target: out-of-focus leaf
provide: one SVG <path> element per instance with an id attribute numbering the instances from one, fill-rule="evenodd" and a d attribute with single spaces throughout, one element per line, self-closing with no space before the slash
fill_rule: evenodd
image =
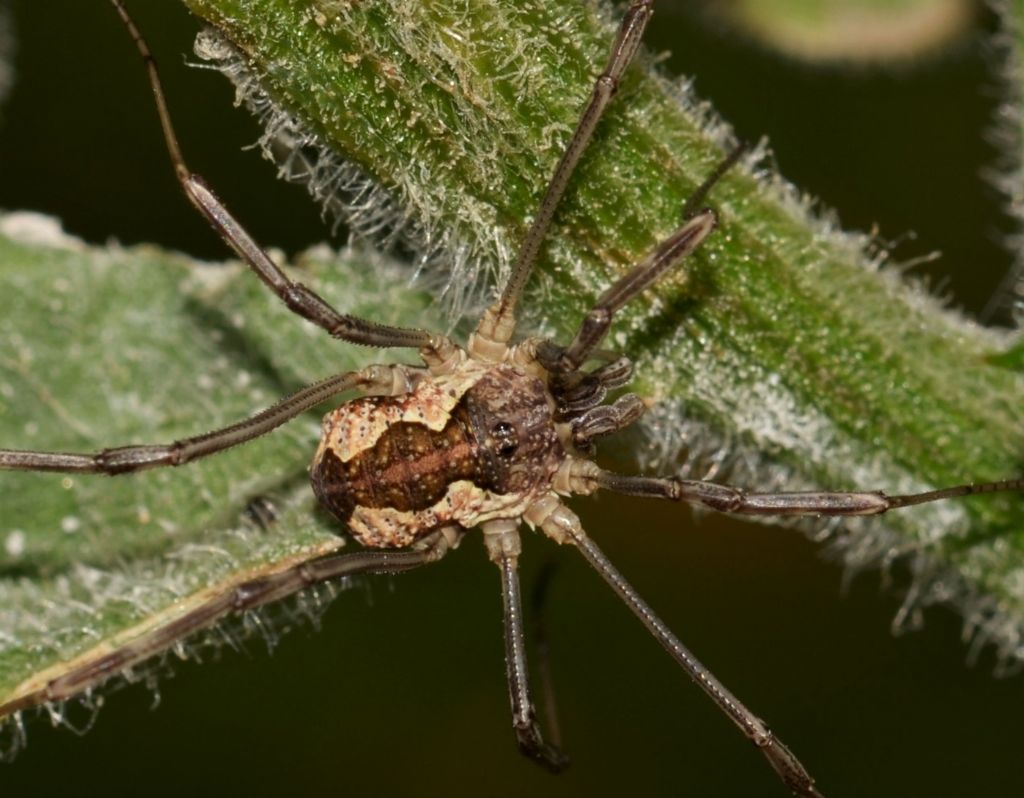
<path id="1" fill-rule="evenodd" d="M 709 0 L 702 4 L 707 12 L 721 18 L 764 45 L 796 58 L 818 63 L 840 62 L 850 65 L 899 63 L 937 51 L 969 31 L 979 6 L 970 0 Z"/>

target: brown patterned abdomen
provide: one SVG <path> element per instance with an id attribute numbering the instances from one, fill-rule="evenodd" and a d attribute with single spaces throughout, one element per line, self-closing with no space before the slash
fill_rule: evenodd
<path id="1" fill-rule="evenodd" d="M 315 493 L 323 504 L 337 517 L 346 522 L 355 506 L 379 508 L 388 507 L 403 511 L 426 509 L 441 499 L 450 483 L 462 479 L 472 479 L 478 469 L 475 444 L 466 420 L 465 410 L 461 406 L 455 408 L 444 430 L 435 431 L 415 422 L 402 422 L 391 425 L 372 446 L 345 463 L 329 447 L 311 469 L 311 478 Z M 370 398 L 355 402 L 380 402 L 388 400 Z"/>

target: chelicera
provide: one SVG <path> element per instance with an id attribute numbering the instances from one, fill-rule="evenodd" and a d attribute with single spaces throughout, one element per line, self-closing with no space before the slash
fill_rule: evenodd
<path id="1" fill-rule="evenodd" d="M 522 752 L 555 772 L 568 762 L 560 750 L 546 742 L 536 718 L 529 685 L 517 565 L 524 522 L 558 543 L 575 546 L 682 668 L 759 750 L 789 789 L 804 796 L 821 795 L 801 762 L 689 652 L 592 542 L 562 498 L 601 490 L 685 502 L 724 512 L 758 515 L 875 515 L 891 509 L 978 493 L 1024 489 L 1024 480 L 964 485 L 919 494 L 890 496 L 878 491 L 750 493 L 728 485 L 677 478 L 617 474 L 598 467 L 592 459 L 597 441 L 634 423 L 645 411 L 643 399 L 629 392 L 606 404 L 608 393 L 629 384 L 633 366 L 626 356 L 600 348 L 617 312 L 699 247 L 717 226 L 716 213 L 701 206 L 716 182 L 742 154 L 737 147 L 689 198 L 679 227 L 598 298 L 567 345 L 535 337 L 515 341 L 517 304 L 573 172 L 636 49 L 653 11 L 653 0 L 636 0 L 627 8 L 607 59 L 526 234 L 508 280 L 463 347 L 439 333 L 383 325 L 339 313 L 312 290 L 289 279 L 183 160 L 150 50 L 119 0 L 112 0 L 146 63 L 170 157 L 185 195 L 285 306 L 336 338 L 364 346 L 416 348 L 423 365 L 375 365 L 309 385 L 254 416 L 227 427 L 165 445 L 130 445 L 84 454 L 0 449 L 0 469 L 119 475 L 151 468 L 182 465 L 261 436 L 330 398 L 353 390 L 363 395 L 328 413 L 310 472 L 316 497 L 365 548 L 355 553 L 327 556 L 237 585 L 180 621 L 179 630 L 192 631 L 229 612 L 242 612 L 323 582 L 358 573 L 400 572 L 438 561 L 476 528 L 501 575 L 508 679 L 514 728 Z M 115 673 L 174 642 L 161 637 L 108 655 L 48 683 L 37 699 L 53 700 L 72 695 L 99 675 Z"/>

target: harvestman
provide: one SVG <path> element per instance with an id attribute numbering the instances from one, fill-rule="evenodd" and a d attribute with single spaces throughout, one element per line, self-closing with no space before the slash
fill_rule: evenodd
<path id="1" fill-rule="evenodd" d="M 440 333 L 383 325 L 339 313 L 312 290 L 289 279 L 186 163 L 178 145 L 153 56 L 120 0 L 112 0 L 145 62 L 170 158 L 185 194 L 211 225 L 289 309 L 336 337 L 363 346 L 417 348 L 424 366 L 376 365 L 311 384 L 243 422 L 167 445 L 130 445 L 87 454 L 0 450 L 0 469 L 118 475 L 150 468 L 181 465 L 261 436 L 334 396 L 354 390 L 364 394 L 328 414 L 310 472 L 315 495 L 367 549 L 355 553 L 328 556 L 241 584 L 182 619 L 179 633 L 194 631 L 230 612 L 242 612 L 327 580 L 360 573 L 400 572 L 440 560 L 472 527 L 480 527 L 489 557 L 501 569 L 507 669 L 514 729 L 522 752 L 555 772 L 566 766 L 566 756 L 544 740 L 530 697 L 517 565 L 522 521 L 558 542 L 575 546 L 682 668 L 761 752 L 789 789 L 805 797 L 820 795 L 806 769 L 778 738 L 690 653 L 591 541 L 560 497 L 600 490 L 686 502 L 724 512 L 760 515 L 875 515 L 896 508 L 979 493 L 1024 490 L 1024 479 L 960 486 L 911 495 L 886 496 L 883 492 L 817 492 L 751 493 L 726 485 L 668 477 L 626 476 L 601 469 L 592 461 L 595 440 L 629 426 L 643 414 L 644 403 L 628 392 L 610 404 L 602 404 L 609 391 L 627 385 L 633 371 L 629 358 L 598 348 L 618 311 L 694 251 L 716 227 L 716 213 L 700 206 L 710 189 L 740 155 L 738 148 L 698 187 L 683 209 L 683 224 L 597 299 L 568 346 L 533 337 L 512 344 L 518 302 L 573 171 L 637 49 L 652 12 L 653 0 L 635 0 L 626 11 L 606 62 L 543 197 L 498 300 L 486 310 L 465 349 Z M 97 676 L 113 674 L 171 642 L 166 640 L 116 653 L 47 684 L 47 699 L 66 697 Z"/>

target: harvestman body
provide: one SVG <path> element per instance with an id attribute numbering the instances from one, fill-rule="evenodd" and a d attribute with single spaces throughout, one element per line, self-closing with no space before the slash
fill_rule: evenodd
<path id="1" fill-rule="evenodd" d="M 652 12 L 653 0 L 637 0 L 627 9 L 605 65 L 550 182 L 499 299 L 487 309 L 464 349 L 443 334 L 392 327 L 340 314 L 313 291 L 288 279 L 184 161 L 174 132 L 152 55 L 120 1 L 111 0 L 135 41 L 147 67 L 171 161 L 187 197 L 255 273 L 294 312 L 338 338 L 364 346 L 417 348 L 424 366 L 376 365 L 309 385 L 248 420 L 168 445 L 132 445 L 87 455 L 0 449 L 0 469 L 117 474 L 186 463 L 261 436 L 337 394 L 355 390 L 365 395 L 327 414 L 311 470 L 312 487 L 321 501 L 367 549 L 351 554 L 330 556 L 242 584 L 205 609 L 210 618 L 259 606 L 320 582 L 351 574 L 405 571 L 441 559 L 470 528 L 480 527 L 489 556 L 501 571 L 507 665 L 514 729 L 522 752 L 556 772 L 568 759 L 543 738 L 530 698 L 517 567 L 523 521 L 557 541 L 575 546 L 685 671 L 759 749 L 786 785 L 801 796 L 821 795 L 800 761 L 682 645 L 590 540 L 561 497 L 604 490 L 691 503 L 724 512 L 766 515 L 871 515 L 906 506 L 977 493 L 1024 489 L 1024 480 L 968 485 L 914 495 L 888 496 L 880 492 L 748 493 L 726 485 L 668 477 L 625 476 L 602 470 L 591 460 L 596 440 L 630 425 L 642 415 L 645 404 L 633 393 L 603 405 L 607 392 L 628 384 L 633 368 L 628 358 L 598 348 L 617 311 L 695 250 L 717 225 L 714 211 L 699 208 L 709 190 L 741 153 L 737 148 L 695 192 L 683 210 L 684 223 L 596 301 L 567 347 L 534 337 L 512 344 L 518 302 L 570 177 L 637 49 Z M 50 699 L 70 694 L 87 673 L 48 686 Z M 93 665 L 89 673 L 113 672 L 132 663 L 113 659 Z"/>

